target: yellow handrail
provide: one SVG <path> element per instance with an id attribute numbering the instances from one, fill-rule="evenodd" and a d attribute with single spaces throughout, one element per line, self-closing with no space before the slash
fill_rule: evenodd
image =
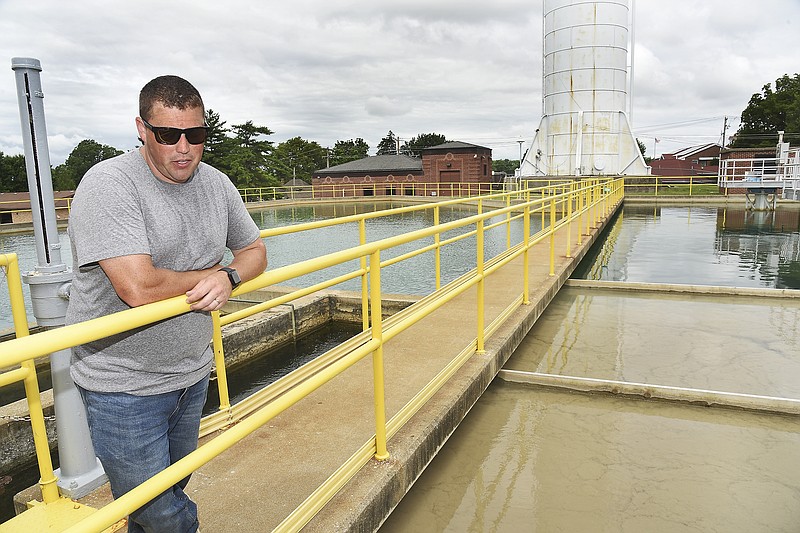
<path id="1" fill-rule="evenodd" d="M 57 480 L 54 474 L 46 430 L 34 358 L 26 358 L 14 364 L 21 364 L 21 371 L 10 372 L 2 375 L 7 378 L 10 373 L 14 380 L 7 379 L 7 384 L 23 380 L 25 390 L 40 475 L 40 485 L 44 502 L 51 503 L 59 499 Z M 19 267 L 16 253 L 0 254 L 0 266 L 5 267 L 16 337 L 21 340 L 29 337 L 29 331 L 25 309 Z M 2 366 L 14 366 L 11 364 Z"/>
<path id="2" fill-rule="evenodd" d="M 523 287 L 518 303 L 528 304 L 528 250 L 546 237 L 550 238 L 550 273 L 554 267 L 554 233 L 561 227 L 586 216 L 587 230 L 622 199 L 623 180 L 588 180 L 576 186 L 552 185 L 545 189 L 526 193 L 523 203 L 515 205 L 505 199 L 506 192 L 478 198 L 478 214 L 441 224 L 435 207 L 434 226 L 367 243 L 363 223 L 373 213 L 341 218 L 360 225 L 360 242 L 358 246 L 271 270 L 243 284 L 234 291 L 234 296 L 283 282 L 316 271 L 359 259 L 361 267 L 356 271 L 254 306 L 260 310 L 268 309 L 342 280 L 370 274 L 368 295 L 371 338 L 347 354 L 272 401 L 183 459 L 68 530 L 73 531 L 99 531 L 111 525 L 222 452 L 296 402 L 369 354 L 373 356 L 375 417 L 374 455 L 378 460 L 387 458 L 383 373 L 383 345 L 397 334 L 470 287 L 478 285 L 478 329 L 474 351 L 483 352 L 486 332 L 493 331 L 494 324 L 487 329 L 484 323 L 484 280 L 489 274 L 520 255 L 524 256 L 525 269 Z M 439 287 L 439 265 L 437 260 L 437 288 L 432 297 L 385 331 L 381 313 L 381 266 L 381 252 L 392 247 L 433 236 L 436 253 L 450 241 L 461 239 L 464 235 L 445 240 L 439 239 L 442 234 L 456 229 L 475 226 L 467 235 L 476 234 L 476 273 L 443 288 Z M 0 343 L 0 366 L 33 364 L 34 358 L 139 327 L 190 311 L 183 296 L 176 297 L 84 322 L 30 336 L 20 335 L 15 339 Z M 483 224 L 492 217 L 505 215 L 504 223 L 510 223 L 513 211 L 522 211 L 524 235 L 520 244 L 509 246 L 506 253 L 487 261 L 484 256 L 484 233 L 499 224 Z M 252 312 L 248 309 L 221 318 L 214 312 L 214 347 L 218 381 L 225 386 L 224 358 L 219 327 Z M 45 504 L 58 497 L 54 478 L 42 465 L 50 460 L 45 437 L 43 451 L 37 445 Z M 539 209 L 544 217 L 545 209 L 549 211 L 550 223 L 530 238 L 530 218 Z M 26 389 L 32 415 L 36 406 L 31 397 L 39 398 L 35 372 L 31 371 L 29 378 L 36 388 Z M 492 197 L 500 198 L 502 207 L 484 213 L 484 202 Z M 322 226 L 314 222 L 284 228 L 286 233 Z M 21 307 L 21 287 L 19 297 L 12 296 L 12 307 L 15 311 L 15 324 Z M 230 408 L 227 392 L 220 390 L 221 407 Z M 262 235 L 277 235 L 278 230 L 263 230 Z M 560 218 L 556 218 L 556 208 L 560 205 Z M 570 207 L 574 201 L 579 207 L 573 211 Z M 331 224 L 341 223 L 341 219 L 327 221 Z M 407 208 L 399 208 L 391 212 L 402 212 Z"/>

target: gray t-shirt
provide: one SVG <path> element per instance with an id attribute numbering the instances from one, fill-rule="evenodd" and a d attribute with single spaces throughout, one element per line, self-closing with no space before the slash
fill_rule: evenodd
<path id="1" fill-rule="evenodd" d="M 202 163 L 188 182 L 180 184 L 163 182 L 155 177 L 138 149 L 97 164 L 88 171 L 77 188 L 71 208 L 68 232 L 72 243 L 74 275 L 66 321 L 70 325 L 130 308 L 120 299 L 97 261 L 132 254 L 149 254 L 155 267 L 181 271 L 209 268 L 221 261 L 226 248 L 234 250 L 244 248 L 259 238 L 259 229 L 247 212 L 236 188 L 224 174 Z M 189 312 L 180 316 L 73 348 L 71 374 L 74 381 L 85 389 L 102 392 L 124 392 L 137 395 L 159 394 L 191 386 L 210 371 L 213 357 L 209 345 L 212 335 L 211 317 L 208 312 Z"/>

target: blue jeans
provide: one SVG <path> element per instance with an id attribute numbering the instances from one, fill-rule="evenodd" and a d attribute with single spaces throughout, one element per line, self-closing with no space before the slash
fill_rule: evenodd
<path id="1" fill-rule="evenodd" d="M 90 391 L 78 387 L 87 408 L 87 418 L 95 451 L 109 478 L 114 498 L 119 497 L 196 449 L 202 408 L 205 402 L 209 378 L 207 376 L 190 387 L 172 392 L 147 396 L 137 396 L 124 393 L 106 393 Z M 198 529 L 197 506 L 183 491 L 189 481 L 188 476 L 130 515 L 128 522 L 128 532 L 194 533 Z"/>

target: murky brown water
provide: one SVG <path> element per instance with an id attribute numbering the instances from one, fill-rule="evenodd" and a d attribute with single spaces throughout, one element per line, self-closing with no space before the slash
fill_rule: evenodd
<path id="1" fill-rule="evenodd" d="M 556 374 L 792 398 L 800 398 L 800 301 L 794 299 L 641 293 L 564 287 L 508 362 L 505 368 Z"/>
<path id="2" fill-rule="evenodd" d="M 557 391 L 495 381 L 448 442 L 387 521 L 381 532 L 699 532 L 800 532 L 800 417 Z M 800 398 L 800 304 L 792 299 L 643 293 L 564 287 L 508 362 L 506 368 L 566 375 L 795 398 Z"/>
<path id="3" fill-rule="evenodd" d="M 800 418 L 580 393 L 557 392 L 495 380 L 439 454 L 383 526 L 380 533 L 411 532 L 695 532 L 699 533 L 764 532 L 797 532 L 800 528 Z"/>

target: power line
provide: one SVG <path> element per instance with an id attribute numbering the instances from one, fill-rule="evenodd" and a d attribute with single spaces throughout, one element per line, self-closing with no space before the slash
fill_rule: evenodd
<path id="1" fill-rule="evenodd" d="M 726 116 L 717 116 L 681 121 L 668 123 L 651 125 L 638 127 L 636 129 L 638 131 L 656 128 L 669 128 L 693 125 L 704 123 L 724 120 Z M 729 119 L 740 118 L 737 116 L 728 116 Z"/>

